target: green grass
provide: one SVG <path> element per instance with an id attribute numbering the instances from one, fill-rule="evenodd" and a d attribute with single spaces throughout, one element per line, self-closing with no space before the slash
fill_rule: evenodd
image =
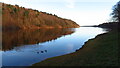
<path id="1" fill-rule="evenodd" d="M 89 39 L 91 40 L 87 41 L 83 47 L 84 48 L 82 48 L 76 52 L 69 54 L 61 56 L 59 56 L 47 59 L 41 62 L 34 64 L 32 65 L 35 66 L 118 66 L 118 32 L 116 31 L 110 31 L 110 32 L 96 36 L 94 39 Z M 120 33 L 119 34 L 120 36 Z"/>

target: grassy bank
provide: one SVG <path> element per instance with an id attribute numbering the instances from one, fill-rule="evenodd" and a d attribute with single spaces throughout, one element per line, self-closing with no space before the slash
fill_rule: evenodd
<path id="1" fill-rule="evenodd" d="M 100 66 L 98 65 L 103 66 L 117 66 L 118 64 L 118 32 L 116 31 L 110 31 L 110 32 L 96 36 L 94 39 L 91 39 L 85 43 L 85 45 L 81 49 L 74 53 L 69 54 L 61 56 L 50 58 L 38 63 L 37 63 L 32 66 Z M 120 36 L 120 33 L 119 34 Z"/>

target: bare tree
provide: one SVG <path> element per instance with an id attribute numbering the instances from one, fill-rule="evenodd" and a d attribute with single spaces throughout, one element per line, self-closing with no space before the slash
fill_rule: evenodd
<path id="1" fill-rule="evenodd" d="M 112 20 L 115 22 L 120 22 L 120 1 L 118 2 L 117 3 L 117 4 L 113 6 L 113 10 L 111 14 L 112 16 Z"/>

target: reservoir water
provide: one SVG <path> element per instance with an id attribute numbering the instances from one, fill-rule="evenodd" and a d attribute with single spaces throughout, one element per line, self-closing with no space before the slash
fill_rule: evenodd
<path id="1" fill-rule="evenodd" d="M 72 53 L 79 49 L 83 46 L 86 41 L 92 38 L 93 38 L 99 34 L 101 34 L 107 32 L 106 30 L 101 28 L 95 27 L 79 27 L 81 28 L 69 29 L 46 29 L 32 30 L 28 30 L 10 31 L 3 31 L 2 34 L 2 50 L 0 50 L 0 53 L 2 53 L 2 65 L 5 66 L 29 66 L 35 63 L 45 60 L 45 59 L 57 56 L 59 56 L 67 54 Z"/>

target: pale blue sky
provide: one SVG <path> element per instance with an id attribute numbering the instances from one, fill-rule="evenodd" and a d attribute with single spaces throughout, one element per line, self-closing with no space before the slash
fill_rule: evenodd
<path id="1" fill-rule="evenodd" d="M 49 13 L 55 14 L 59 16 L 60 17 L 70 19 L 74 21 L 80 25 L 95 25 L 103 23 L 107 21 L 108 21 L 109 17 L 109 15 L 112 11 L 112 6 L 116 4 L 119 0 L 1 0 L 0 2 L 3 2 L 9 4 L 17 4 L 24 7 L 28 8 L 37 9 L 37 10 Z"/>

